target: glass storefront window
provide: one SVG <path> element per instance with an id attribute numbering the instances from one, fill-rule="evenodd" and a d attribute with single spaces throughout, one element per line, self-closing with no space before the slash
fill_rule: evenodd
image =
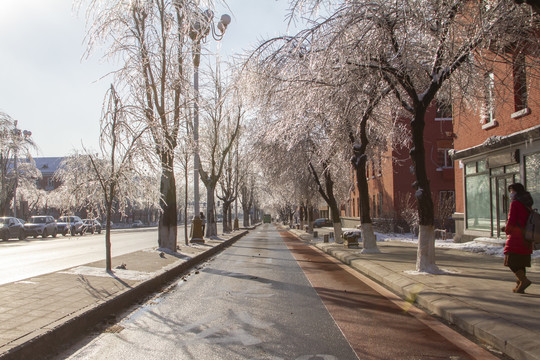
<path id="1" fill-rule="evenodd" d="M 481 174 L 483 175 L 470 176 L 466 177 L 466 213 L 467 229 L 480 230 L 491 231 L 491 216 L 489 176 L 488 174 Z"/>
<path id="2" fill-rule="evenodd" d="M 524 156 L 525 164 L 525 184 L 527 191 L 529 191 L 533 197 L 534 203 L 533 208 L 540 208 L 540 153 L 535 153 L 533 154 Z"/>
<path id="3" fill-rule="evenodd" d="M 468 175 L 476 173 L 476 162 L 472 162 L 465 164 L 465 174 Z"/>
<path id="4" fill-rule="evenodd" d="M 506 173 L 518 173 L 519 175 L 520 165 L 518 164 L 514 164 L 516 165 L 506 166 Z"/>
<path id="5" fill-rule="evenodd" d="M 486 160 L 480 160 L 482 161 L 478 161 L 477 171 L 480 173 L 481 172 L 487 171 Z"/>
<path id="6" fill-rule="evenodd" d="M 491 170 L 491 174 L 492 176 L 496 175 L 500 175 L 504 174 L 504 169 L 503 167 L 500 167 L 496 168 L 492 168 Z"/>

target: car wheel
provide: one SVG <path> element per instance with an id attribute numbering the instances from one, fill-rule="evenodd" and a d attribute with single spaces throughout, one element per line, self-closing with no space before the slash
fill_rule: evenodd
<path id="1" fill-rule="evenodd" d="M 52 237 L 56 238 L 57 236 L 57 230 L 54 230 L 52 234 Z"/>
<path id="2" fill-rule="evenodd" d="M 65 230 L 62 231 L 62 235 L 65 236 L 67 236 L 68 232 L 66 228 Z"/>
<path id="3" fill-rule="evenodd" d="M 42 234 L 42 238 L 44 238 L 48 237 L 47 229 L 44 229 Z"/>
<path id="4" fill-rule="evenodd" d="M 18 238 L 20 239 L 18 240 L 24 240 L 26 236 L 25 237 L 25 233 L 24 230 L 20 230 Z"/>
<path id="5" fill-rule="evenodd" d="M 33 236 L 35 240 L 38 236 L 36 235 L 35 235 Z"/>
<path id="6" fill-rule="evenodd" d="M 76 228 L 72 227 L 70 233 L 71 231 L 71 235 L 74 236 L 76 235 L 75 229 Z"/>
<path id="7" fill-rule="evenodd" d="M 4 241 L 8 241 L 9 239 L 9 237 L 7 233 L 4 233 L 2 236 L 2 240 Z"/>

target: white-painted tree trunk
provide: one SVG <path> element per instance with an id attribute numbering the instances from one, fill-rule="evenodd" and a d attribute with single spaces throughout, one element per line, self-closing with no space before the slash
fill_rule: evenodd
<path id="1" fill-rule="evenodd" d="M 336 222 L 338 223 L 333 223 L 334 233 L 334 238 L 336 243 L 343 243 L 342 234 L 342 226 L 341 222 Z"/>
<path id="2" fill-rule="evenodd" d="M 159 248 L 167 249 L 173 252 L 177 251 L 176 246 L 177 248 L 177 226 L 174 224 L 165 225 L 163 217 L 160 217 L 158 229 Z"/>
<path id="3" fill-rule="evenodd" d="M 371 223 L 361 224 L 362 239 L 363 247 L 361 253 L 380 253 L 379 249 L 376 242 L 376 236 L 374 233 L 373 226 Z"/>
<path id="4" fill-rule="evenodd" d="M 434 225 L 420 225 L 419 230 L 418 247 L 416 269 L 417 271 L 422 272 L 430 273 L 434 274 L 439 272 L 439 268 L 435 265 L 435 240 Z"/>

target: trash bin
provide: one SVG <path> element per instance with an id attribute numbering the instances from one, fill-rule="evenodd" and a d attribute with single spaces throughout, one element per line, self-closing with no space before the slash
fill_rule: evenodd
<path id="1" fill-rule="evenodd" d="M 324 241 L 323 239 L 324 243 L 328 243 L 329 241 L 329 234 L 324 234 L 323 237 Z"/>

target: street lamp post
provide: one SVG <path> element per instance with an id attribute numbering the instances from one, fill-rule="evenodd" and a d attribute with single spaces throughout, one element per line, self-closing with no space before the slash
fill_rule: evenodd
<path id="1" fill-rule="evenodd" d="M 200 211 L 199 186 L 199 170 L 200 166 L 199 147 L 199 72 L 201 49 L 201 41 L 205 39 L 207 35 L 211 32 L 213 37 L 216 41 L 220 41 L 223 37 L 227 27 L 231 21 L 231 17 L 227 14 L 223 14 L 217 25 L 218 32 L 215 30 L 213 22 L 214 13 L 210 10 L 206 10 L 201 14 L 202 21 L 196 21 L 190 30 L 190 37 L 193 42 L 194 87 L 194 109 L 193 136 L 195 149 L 194 156 L 193 186 L 194 190 L 194 216 L 192 221 L 191 234 L 191 238 L 190 242 L 195 243 L 204 243 L 204 235 L 202 229 L 202 221 L 199 215 Z"/>

